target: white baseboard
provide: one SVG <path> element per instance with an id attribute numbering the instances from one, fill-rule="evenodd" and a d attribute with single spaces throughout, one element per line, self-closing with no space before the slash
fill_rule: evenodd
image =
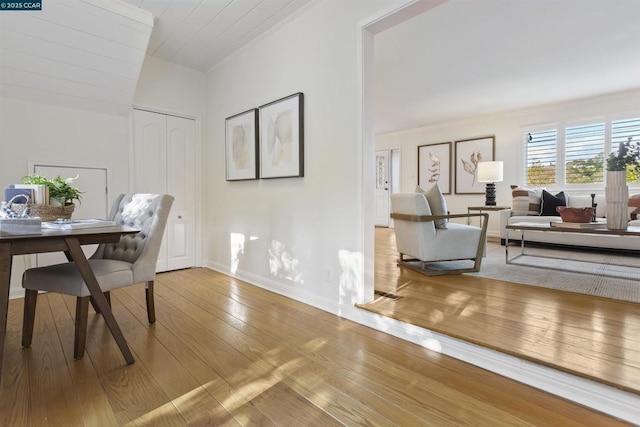
<path id="1" fill-rule="evenodd" d="M 239 271 L 235 273 L 231 273 L 228 266 L 216 262 L 206 261 L 203 266 L 219 272 L 226 275 L 242 280 L 257 287 L 291 298 L 319 309 L 325 311 L 338 315 L 339 309 L 339 305 L 333 301 L 325 298 L 320 298 L 316 295 L 303 290 L 297 287 L 289 286 L 283 283 L 247 272 Z"/>
<path id="2" fill-rule="evenodd" d="M 293 288 L 270 279 L 247 273 L 231 274 L 227 266 L 209 261 L 204 266 L 262 288 L 297 300 L 323 310 L 402 339 L 514 380 L 614 417 L 635 424 L 640 424 L 640 396 L 630 393 L 593 381 L 470 343 L 351 306 L 339 305 L 334 302 Z"/>
<path id="3" fill-rule="evenodd" d="M 25 298 L 24 297 L 24 290 L 21 286 L 20 288 L 11 288 L 9 294 L 9 299 Z"/>

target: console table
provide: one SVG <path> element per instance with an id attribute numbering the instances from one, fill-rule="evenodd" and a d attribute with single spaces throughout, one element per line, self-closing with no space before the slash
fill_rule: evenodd
<path id="1" fill-rule="evenodd" d="M 482 213 L 483 211 L 488 212 L 492 212 L 506 210 L 511 209 L 511 207 L 509 206 L 487 206 L 483 205 L 481 206 L 471 206 L 467 207 L 468 213 L 469 214 L 473 211 L 477 211 L 478 213 Z M 470 218 L 468 218 L 467 221 L 467 225 L 471 224 L 470 223 Z M 482 225 L 481 223 L 480 226 Z"/>

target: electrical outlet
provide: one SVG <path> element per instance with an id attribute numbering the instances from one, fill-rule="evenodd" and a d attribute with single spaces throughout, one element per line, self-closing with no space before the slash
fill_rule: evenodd
<path id="1" fill-rule="evenodd" d="M 328 268 L 328 266 L 325 270 L 325 279 L 327 282 L 331 282 L 333 280 L 333 276 L 331 268 Z"/>

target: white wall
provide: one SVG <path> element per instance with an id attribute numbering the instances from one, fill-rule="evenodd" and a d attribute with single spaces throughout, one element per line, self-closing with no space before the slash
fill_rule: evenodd
<path id="1" fill-rule="evenodd" d="M 134 105 L 153 109 L 159 112 L 178 113 L 192 117 L 201 117 L 205 116 L 207 99 L 205 90 L 206 86 L 206 78 L 204 73 L 159 59 L 147 56 L 144 61 L 140 77 L 134 95 Z"/>
<path id="2" fill-rule="evenodd" d="M 540 124 L 583 119 L 608 115 L 615 117 L 629 113 L 640 115 L 640 91 L 631 91 L 625 93 L 615 94 L 504 114 L 448 123 L 376 136 L 376 149 L 400 147 L 401 151 L 401 191 L 414 191 L 417 181 L 417 147 L 421 145 L 459 140 L 495 134 L 495 160 L 504 160 L 504 182 L 496 183 L 497 191 L 497 205 L 511 206 L 510 184 L 523 184 L 523 150 L 522 137 L 523 127 Z M 467 213 L 467 206 L 484 204 L 484 194 L 474 195 L 454 195 L 455 171 L 452 164 L 452 194 L 446 196 L 448 208 L 452 213 Z M 499 215 L 493 212 L 490 216 L 488 234 L 495 236 L 499 235 Z M 584 188 L 584 192 L 604 193 L 603 185 L 597 185 L 588 189 Z M 563 188 L 556 186 L 558 191 Z"/>
<path id="3" fill-rule="evenodd" d="M 402 3 L 402 1 L 321 2 L 276 32 L 238 53 L 208 73 L 209 121 L 209 139 L 203 154 L 208 167 L 205 171 L 205 225 L 204 260 L 212 267 L 326 309 L 342 304 L 352 307 L 361 291 L 362 240 L 358 233 L 362 217 L 358 203 L 361 171 L 359 163 L 362 153 L 358 140 L 357 117 L 357 23 L 383 8 Z M 291 94 L 302 91 L 305 96 L 305 178 L 225 182 L 225 118 Z"/>
<path id="4" fill-rule="evenodd" d="M 0 173 L 0 183 L 4 188 L 7 184 L 16 182 L 28 172 L 28 162 L 45 160 L 49 162 L 76 165 L 97 165 L 117 169 L 123 161 L 127 162 L 128 142 L 128 123 L 126 117 L 98 113 L 2 98 L 1 102 L 0 129 L 0 151 L 2 166 Z M 111 183 L 115 191 L 126 189 L 127 175 L 113 174 Z"/>

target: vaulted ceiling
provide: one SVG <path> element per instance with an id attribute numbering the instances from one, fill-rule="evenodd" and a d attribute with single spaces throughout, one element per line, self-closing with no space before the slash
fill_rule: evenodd
<path id="1" fill-rule="evenodd" d="M 42 11 L 6 12 L 0 13 L 0 94 L 7 97 L 121 115 L 130 114 L 135 89 L 145 55 L 156 57 L 204 72 L 231 54 L 303 10 L 316 0 L 54 0 L 43 2 Z"/>
<path id="2" fill-rule="evenodd" d="M 640 88 L 640 27 L 637 23 L 640 7 L 639 0 L 449 0 L 443 4 L 377 35 L 375 39 L 375 107 L 376 133 L 384 133 L 458 119 L 528 108 L 540 105 Z M 44 2 L 43 12 L 0 12 L 0 94 L 7 96 L 125 115 L 129 113 L 137 80 L 145 54 L 205 72 L 232 54 L 288 20 L 306 11 L 320 0 L 56 0 Z M 354 0 L 323 0 L 338 3 Z"/>
<path id="3" fill-rule="evenodd" d="M 232 53 L 263 34 L 272 30 L 274 26 L 304 10 L 316 0 L 123 0 L 127 3 L 151 12 L 157 20 L 148 48 L 149 55 L 205 72 Z"/>
<path id="4" fill-rule="evenodd" d="M 153 26 L 153 16 L 148 12 L 114 0 L 57 0 L 44 3 L 42 11 L 6 11 L 0 14 L 0 94 L 7 97 L 126 116 L 130 113 L 134 93 Z"/>

